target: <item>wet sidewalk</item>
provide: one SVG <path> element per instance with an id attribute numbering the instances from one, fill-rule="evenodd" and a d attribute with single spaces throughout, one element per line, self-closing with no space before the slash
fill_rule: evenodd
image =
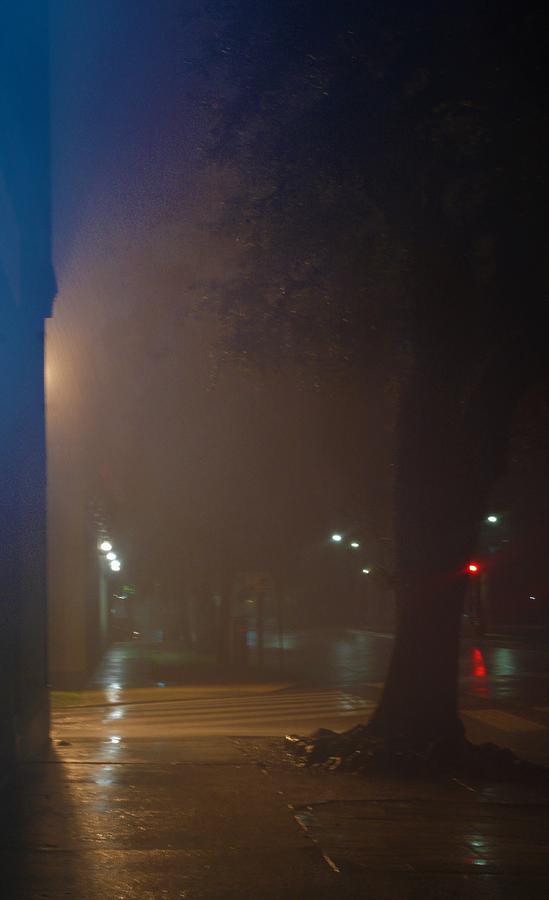
<path id="1" fill-rule="evenodd" d="M 162 716 L 180 723 L 182 707 L 217 689 L 214 682 L 159 686 L 149 665 L 154 653 L 130 643 L 113 646 L 96 674 L 86 699 L 107 707 L 88 711 L 86 730 L 66 726 L 84 714 L 68 707 L 56 717 L 51 750 L 41 759 L 21 767 L 18 783 L 2 810 L 0 897 L 10 900 L 147 900 L 151 898 L 202 900 L 301 900 L 366 898 L 373 900 L 545 900 L 549 895 L 549 790 L 522 786 L 364 776 L 299 769 L 286 757 L 281 739 L 215 735 L 190 737 L 181 728 L 161 731 Z M 250 692 L 277 692 L 281 682 L 230 682 L 220 702 L 227 715 L 244 702 L 257 706 Z M 121 703 L 132 703 L 132 718 L 140 721 L 140 735 L 115 727 L 124 710 Z M 487 740 L 475 718 L 470 725 L 473 740 Z M 109 727 L 99 728 L 102 716 L 109 718 Z M 286 703 L 291 690 L 274 699 Z"/>
<path id="2" fill-rule="evenodd" d="M 51 751 L 43 759 L 21 767 L 18 784 L 3 809 L 3 836 L 1 844 L 1 896 L 7 900 L 147 900 L 151 898 L 198 900 L 296 900 L 369 897 L 373 900 L 481 900 L 546 899 L 549 894 L 549 794 L 536 788 L 366 777 L 296 769 L 285 755 L 280 740 L 245 738 L 192 738 L 181 740 L 118 740 L 83 739 L 67 742 L 56 736 Z"/>

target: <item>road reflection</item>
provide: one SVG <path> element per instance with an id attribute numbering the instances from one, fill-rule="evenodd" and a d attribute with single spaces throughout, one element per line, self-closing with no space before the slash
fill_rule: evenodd
<path id="1" fill-rule="evenodd" d="M 385 680 L 393 646 L 393 635 L 349 629 L 320 629 L 312 631 L 294 632 L 285 647 L 285 673 L 317 686 L 336 687 L 348 690 L 359 690 L 368 685 L 379 685 Z M 462 693 L 481 699 L 544 703 L 549 702 L 549 657 L 544 647 L 523 642 L 503 646 L 488 639 L 471 644 L 468 640 L 463 640 L 460 652 L 460 686 Z"/>
<path id="2" fill-rule="evenodd" d="M 348 629 L 335 630 L 331 629 L 295 632 L 285 644 L 285 668 L 287 674 L 312 684 L 333 687 L 355 687 L 383 680 L 388 668 L 393 642 L 391 635 L 378 635 L 370 632 Z"/>
<path id="3" fill-rule="evenodd" d="M 480 648 L 475 647 L 470 649 L 470 658 L 471 674 L 473 678 L 472 685 L 473 692 L 479 696 L 485 698 L 490 695 L 488 680 L 488 672 L 483 654 Z"/>
<path id="4" fill-rule="evenodd" d="M 266 624 L 265 631 L 264 674 L 287 681 L 296 681 L 313 686 L 356 691 L 368 686 L 378 687 L 385 680 L 394 643 L 393 634 L 346 628 L 287 629 L 284 635 L 282 654 L 278 632 Z M 543 646 L 519 641 L 506 643 L 489 639 L 479 639 L 473 644 L 465 637 L 460 650 L 460 683 L 462 692 L 482 698 L 545 703 L 549 701 L 548 653 Z M 102 689 L 108 703 L 113 704 L 109 717 L 111 723 L 127 715 L 120 707 L 128 688 L 166 687 L 167 681 L 158 679 L 164 675 L 151 664 L 152 650 L 144 645 L 138 647 L 134 643 L 114 645 L 107 653 L 91 685 Z M 199 674 L 186 669 L 179 672 L 172 667 L 170 685 L 199 683 Z M 257 668 L 253 652 L 244 671 L 245 680 L 252 681 Z M 224 673 L 214 673 L 210 680 L 224 681 Z M 424 652 L 430 651 L 426 638 Z M 158 646 L 153 651 L 158 655 Z"/>

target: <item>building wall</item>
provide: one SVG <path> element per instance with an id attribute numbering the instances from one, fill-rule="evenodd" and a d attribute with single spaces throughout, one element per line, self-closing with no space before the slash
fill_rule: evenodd
<path id="1" fill-rule="evenodd" d="M 48 8 L 45 0 L 8 0 L 0 5 L 0 771 L 5 775 L 17 759 L 27 757 L 44 745 L 48 737 L 46 549 L 46 472 L 43 369 L 44 353 L 43 343 L 44 319 L 50 315 L 55 288 L 50 246 L 49 108 L 48 72 L 49 68 Z"/>

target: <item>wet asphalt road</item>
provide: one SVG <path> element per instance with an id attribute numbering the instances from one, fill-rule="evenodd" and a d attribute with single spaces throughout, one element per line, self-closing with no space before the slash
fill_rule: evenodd
<path id="1" fill-rule="evenodd" d="M 320 628 L 288 632 L 284 638 L 284 650 L 281 656 L 276 637 L 266 637 L 265 659 L 268 672 L 285 681 L 294 681 L 315 687 L 358 691 L 383 682 L 388 668 L 394 640 L 391 634 L 348 628 Z M 549 646 L 540 639 L 535 641 L 487 638 L 479 641 L 463 640 L 460 655 L 460 689 L 462 696 L 511 703 L 529 702 L 549 703 Z M 113 683 L 125 687 L 147 687 L 158 683 L 149 665 L 147 648 L 140 649 L 139 642 L 117 644 L 109 651 L 92 680 L 90 687 L 108 688 Z M 252 645 L 249 660 L 249 675 L 257 671 Z"/>
<path id="2" fill-rule="evenodd" d="M 282 683 L 248 683 L 172 684 L 152 681 L 147 663 L 147 647 L 121 643 L 110 650 L 96 676 L 95 686 L 104 688 L 104 703 L 80 709 L 54 711 L 53 728 L 54 739 L 101 738 L 109 757 L 116 758 L 120 744 L 127 739 L 176 738 L 200 735 L 266 736 L 290 733 L 307 734 L 322 726 L 341 731 L 368 720 L 380 696 L 393 642 L 389 636 L 344 628 L 339 631 L 296 632 L 287 636 Z M 524 758 L 549 763 L 549 675 L 544 648 L 519 642 L 503 644 L 493 641 L 481 645 L 464 643 L 461 656 L 460 695 L 461 712 L 469 736 L 476 742 L 489 741 L 508 746 Z M 277 649 L 273 647 L 271 663 L 276 660 Z"/>
<path id="3" fill-rule="evenodd" d="M 348 629 L 295 632 L 285 639 L 286 669 L 311 684 L 361 691 L 364 686 L 383 682 L 387 671 L 393 644 L 393 636 L 377 632 Z M 549 703 L 549 648 L 540 640 L 534 641 L 489 638 L 475 642 L 466 639 L 462 643 L 460 658 L 460 690 L 463 697 L 510 703 L 532 702 Z"/>

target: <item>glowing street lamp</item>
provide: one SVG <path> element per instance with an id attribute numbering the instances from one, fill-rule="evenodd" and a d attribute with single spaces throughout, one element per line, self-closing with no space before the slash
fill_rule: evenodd
<path id="1" fill-rule="evenodd" d="M 359 542 L 355 541 L 353 541 L 350 543 L 350 547 L 354 549 L 358 549 L 360 546 Z"/>
<path id="2" fill-rule="evenodd" d="M 110 561 L 110 567 L 113 572 L 119 572 L 121 568 L 121 564 L 119 560 L 115 559 Z"/>
<path id="3" fill-rule="evenodd" d="M 112 551 L 112 545 L 108 540 L 104 540 L 100 545 L 100 550 L 106 553 Z"/>
<path id="4" fill-rule="evenodd" d="M 362 573 L 367 575 L 371 573 L 371 569 L 367 567 L 363 567 L 365 568 L 362 568 Z"/>
<path id="5" fill-rule="evenodd" d="M 491 524 L 497 524 L 499 520 L 499 517 L 493 514 L 491 514 L 487 516 L 486 521 Z"/>
<path id="6" fill-rule="evenodd" d="M 107 560 L 111 562 L 115 560 L 117 558 L 115 553 L 112 550 L 106 554 L 106 556 Z"/>
<path id="7" fill-rule="evenodd" d="M 340 543 L 342 540 L 342 535 L 338 533 L 334 533 L 333 535 L 332 533 L 331 539 L 333 542 Z"/>

